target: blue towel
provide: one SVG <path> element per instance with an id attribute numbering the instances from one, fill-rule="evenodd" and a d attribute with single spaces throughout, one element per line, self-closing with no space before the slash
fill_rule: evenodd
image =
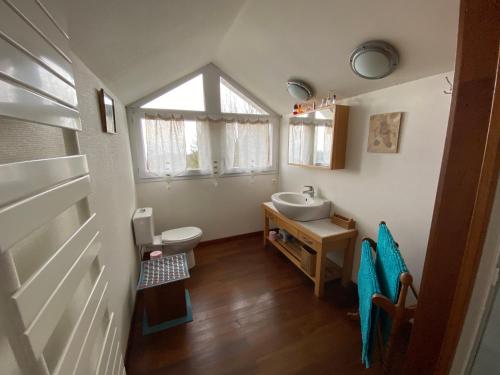
<path id="1" fill-rule="evenodd" d="M 400 273 L 407 272 L 407 268 L 398 248 L 398 247 L 385 223 L 380 223 L 379 230 L 375 266 L 382 294 L 388 298 L 394 303 L 396 303 L 399 295 L 400 281 Z M 385 312 L 380 311 L 381 326 L 384 340 L 385 343 L 390 333 L 391 325 L 391 321 Z"/>
<path id="2" fill-rule="evenodd" d="M 368 241 L 363 241 L 362 246 L 360 263 L 358 275 L 358 286 L 359 308 L 362 342 L 362 363 L 364 363 L 366 368 L 370 368 L 371 360 L 372 339 L 376 325 L 374 319 L 375 311 L 372 305 L 372 296 L 376 293 L 380 293 L 380 289 L 375 269 L 371 248 Z"/>

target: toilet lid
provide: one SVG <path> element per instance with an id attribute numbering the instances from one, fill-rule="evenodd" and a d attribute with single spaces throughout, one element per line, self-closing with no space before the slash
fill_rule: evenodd
<path id="1" fill-rule="evenodd" d="M 162 243 L 170 243 L 186 241 L 202 235 L 202 229 L 195 227 L 183 227 L 169 230 L 162 232 L 161 237 Z"/>

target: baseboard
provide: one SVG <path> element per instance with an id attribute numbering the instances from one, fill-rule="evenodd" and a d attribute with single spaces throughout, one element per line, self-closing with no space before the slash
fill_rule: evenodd
<path id="1" fill-rule="evenodd" d="M 235 240 L 248 238 L 253 237 L 258 235 L 262 235 L 263 231 L 255 231 L 257 232 L 253 232 L 241 234 L 238 235 L 221 238 L 205 241 L 200 242 L 197 247 L 197 248 L 204 247 L 211 245 L 223 243 Z"/>

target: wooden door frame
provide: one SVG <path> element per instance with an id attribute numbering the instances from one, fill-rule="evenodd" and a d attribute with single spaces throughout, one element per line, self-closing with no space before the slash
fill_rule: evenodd
<path id="1" fill-rule="evenodd" d="M 495 82 L 497 72 L 500 31 L 500 0 L 461 0 L 455 78 L 449 121 L 440 175 L 414 327 L 410 341 L 404 374 L 448 374 L 452 363 L 467 311 L 487 229 L 498 176 L 499 158 L 498 153 L 500 130 L 498 87 L 495 96 L 496 111 L 492 112 Z"/>
<path id="2" fill-rule="evenodd" d="M 461 266 L 459 282 L 454 297 L 445 337 L 438 364 L 438 368 L 449 369 L 454 358 L 455 350 L 458 344 L 468 309 L 481 259 L 496 193 L 500 167 L 500 43 L 498 50 L 496 79 L 489 127 L 474 210 L 472 217 L 464 255 Z"/>

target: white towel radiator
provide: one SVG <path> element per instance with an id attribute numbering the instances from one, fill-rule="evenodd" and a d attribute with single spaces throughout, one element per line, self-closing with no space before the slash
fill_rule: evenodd
<path id="1" fill-rule="evenodd" d="M 80 154 L 75 155 L 39 160 L 33 160 L 0 165 L 0 316 L 11 347 L 22 373 L 26 375 L 71 374 L 88 374 L 89 365 L 96 374 L 125 374 L 120 343 L 120 333 L 108 305 L 109 287 L 106 270 L 99 258 L 100 234 L 95 215 L 90 212 L 87 197 L 91 191 L 90 177 L 86 156 Z M 68 37 L 41 0 L 0 0 L 0 122 L 6 119 L 29 123 L 41 126 L 53 126 L 68 129 L 74 145 L 78 148 L 77 133 L 81 128 L 68 44 Z M 87 218 L 31 275 L 20 277 L 19 267 L 11 249 L 44 225 L 49 225 L 55 217 L 75 204 L 81 206 Z M 81 310 L 68 330 L 67 340 L 60 344 L 60 355 L 49 367 L 44 352 L 55 330 L 67 323 L 61 321 L 83 279 L 93 267 L 96 271 Z"/>

